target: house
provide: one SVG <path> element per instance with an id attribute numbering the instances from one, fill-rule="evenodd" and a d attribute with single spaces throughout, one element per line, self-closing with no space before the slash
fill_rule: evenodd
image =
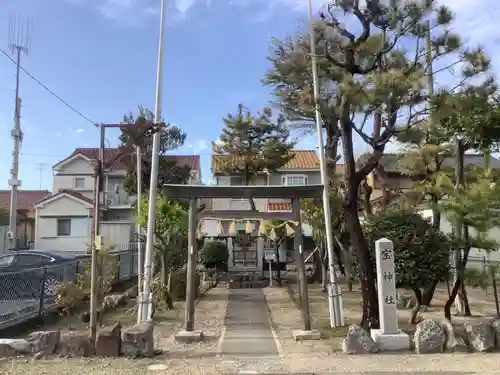
<path id="1" fill-rule="evenodd" d="M 296 185 L 321 184 L 319 160 L 315 150 L 294 150 L 292 159 L 278 170 L 268 173 L 261 173 L 249 181 L 249 185 Z M 265 249 L 270 250 L 274 248 L 262 238 L 259 238 L 247 248 L 242 248 L 228 238 L 228 246 L 230 251 L 229 268 L 248 269 L 263 269 L 263 260 Z M 222 155 L 212 155 L 212 165 L 213 180 L 216 185 L 241 185 L 243 181 L 241 174 L 235 173 L 228 175 L 222 171 L 222 166 L 230 156 Z M 249 200 L 245 198 L 230 199 L 213 198 L 212 207 L 213 211 L 224 210 L 247 211 L 251 209 Z M 256 211 L 265 212 L 291 211 L 291 203 L 289 199 L 254 199 Z M 214 220 L 204 222 L 203 231 L 207 237 L 216 237 L 220 235 L 227 235 L 229 230 L 229 221 L 221 221 L 223 233 L 218 233 L 219 223 Z M 280 260 L 290 259 L 290 251 L 285 244 L 280 249 Z M 244 233 L 246 223 L 236 223 L 236 230 Z M 303 225 L 305 236 L 311 236 L 311 227 Z M 254 231 L 258 230 L 255 225 Z"/>
<path id="2" fill-rule="evenodd" d="M 79 252 L 86 250 L 90 241 L 94 203 L 93 198 L 93 160 L 97 159 L 99 152 L 99 148 L 76 148 L 73 153 L 53 166 L 53 195 L 41 201 L 36 204 L 36 247 L 40 249 L 53 249 Z M 135 217 L 136 212 L 135 205 L 138 198 L 134 195 L 129 195 L 122 186 L 126 175 L 126 166 L 124 162 L 124 156 L 119 156 L 119 148 L 105 148 L 104 153 L 105 164 L 109 166 L 104 172 L 103 190 L 104 197 L 99 196 L 106 204 L 100 207 L 101 223 L 101 231 L 106 245 L 128 245 L 136 232 Z M 189 183 L 199 183 L 201 176 L 199 156 L 194 155 L 180 156 L 169 155 L 164 157 L 174 160 L 180 165 L 188 165 L 192 171 Z"/>
<path id="3" fill-rule="evenodd" d="M 383 168 L 385 175 L 385 182 L 390 188 L 400 193 L 410 192 L 413 188 L 415 181 L 419 180 L 420 176 L 410 176 L 402 174 L 398 166 L 398 162 L 403 155 L 397 154 L 384 154 L 380 162 Z M 487 252 L 477 248 L 471 248 L 469 254 L 468 267 L 482 270 L 486 262 L 500 263 L 500 251 Z M 372 196 L 372 200 L 380 199 L 383 195 L 383 185 L 380 177 L 376 172 L 372 172 L 368 178 L 368 182 L 373 189 Z M 485 163 L 484 155 L 479 154 L 464 154 L 464 164 L 466 168 L 475 166 L 484 167 Z M 440 230 L 446 234 L 451 234 L 453 229 L 453 225 L 450 219 L 443 214 L 440 221 Z M 500 227 L 493 227 L 487 234 L 489 239 L 500 242 Z M 442 169 L 454 169 L 454 160 L 451 156 L 443 160 Z M 422 216 L 432 223 L 432 209 L 425 209 L 419 212 Z M 489 166 L 494 169 L 500 169 L 500 160 L 491 156 Z M 475 236 L 474 230 L 470 228 L 471 236 Z"/>
<path id="4" fill-rule="evenodd" d="M 16 248 L 28 247 L 35 239 L 35 212 L 34 205 L 38 202 L 50 196 L 50 192 L 46 190 L 18 190 L 17 195 L 17 217 L 16 244 Z M 11 190 L 0 190 L 0 211 L 5 212 L 6 216 L 10 211 Z M 9 225 L 6 217 L 6 223 L 0 223 L 1 228 L 5 228 L 0 231 L 0 253 L 7 247 L 6 245 L 7 241 L 6 236 L 9 229 L 1 224 Z"/>
<path id="5" fill-rule="evenodd" d="M 377 200 L 382 198 L 384 193 L 384 184 L 391 190 L 402 193 L 408 192 L 413 189 L 415 181 L 419 180 L 420 176 L 410 176 L 402 173 L 398 163 L 404 155 L 400 154 L 389 153 L 383 155 L 379 163 L 382 167 L 385 175 L 383 179 L 375 170 L 370 173 L 367 178 L 367 182 L 373 189 L 371 197 L 372 201 Z M 485 166 L 484 156 L 479 154 L 465 154 L 464 161 L 464 167 Z M 454 158 L 448 157 L 442 161 L 442 168 L 454 169 Z M 491 156 L 490 163 L 490 168 L 500 169 L 500 160 Z M 362 155 L 358 162 L 362 162 L 367 155 Z"/>

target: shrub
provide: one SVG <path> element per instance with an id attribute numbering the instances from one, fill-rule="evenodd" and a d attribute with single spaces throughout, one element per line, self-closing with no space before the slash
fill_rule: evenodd
<path id="1" fill-rule="evenodd" d="M 207 268 L 223 268 L 227 264 L 229 257 L 229 252 L 227 246 L 224 242 L 218 241 L 210 241 L 206 242 L 200 252 L 200 263 L 204 265 L 206 269 Z"/>
<path id="2" fill-rule="evenodd" d="M 186 300 L 187 276 L 187 268 L 182 268 L 176 270 L 172 272 L 170 283 L 170 293 L 171 297 L 175 300 Z M 196 273 L 195 286 L 196 296 L 197 298 L 200 285 L 200 276 L 198 272 Z"/>
<path id="3" fill-rule="evenodd" d="M 387 211 L 371 218 L 365 223 L 364 229 L 371 253 L 372 260 L 375 268 L 375 243 L 378 239 L 386 238 L 392 241 L 394 250 L 396 283 L 397 287 L 412 288 L 425 288 L 437 280 L 441 280 L 447 275 L 449 267 L 449 257 L 453 247 L 450 240 L 438 230 L 433 229 L 429 223 L 417 213 L 397 211 Z M 359 276 L 359 263 L 355 261 L 355 271 Z"/>

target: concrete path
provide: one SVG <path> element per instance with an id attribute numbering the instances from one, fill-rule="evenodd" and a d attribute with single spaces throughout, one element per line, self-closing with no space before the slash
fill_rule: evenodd
<path id="1" fill-rule="evenodd" d="M 278 359 L 280 354 L 279 343 L 272 330 L 266 307 L 265 298 L 262 289 L 229 289 L 227 310 L 224 322 L 223 331 L 219 343 L 220 353 L 223 357 L 256 358 L 274 358 Z"/>

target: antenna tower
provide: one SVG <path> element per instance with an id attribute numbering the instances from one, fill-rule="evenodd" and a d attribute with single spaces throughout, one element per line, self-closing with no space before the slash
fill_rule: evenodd
<path id="1" fill-rule="evenodd" d="M 21 100 L 19 96 L 20 76 L 20 62 L 22 53 L 28 55 L 31 48 L 31 43 L 33 23 L 30 19 L 17 16 L 9 18 L 9 25 L 8 46 L 16 60 L 16 77 L 15 100 L 14 126 L 11 132 L 13 143 L 11 177 L 7 183 L 11 186 L 10 207 L 9 234 L 9 247 L 12 248 L 16 247 L 17 241 L 17 191 L 21 184 L 21 180 L 19 180 L 19 165 L 20 147 L 23 139 L 23 135 L 20 122 Z"/>

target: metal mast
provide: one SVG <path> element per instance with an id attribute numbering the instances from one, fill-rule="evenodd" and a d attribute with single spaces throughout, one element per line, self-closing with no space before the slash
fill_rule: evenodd
<path id="1" fill-rule="evenodd" d="M 315 116 L 319 153 L 321 176 L 321 180 L 323 187 L 323 205 L 325 224 L 325 230 L 327 242 L 329 269 L 328 298 L 329 303 L 330 323 L 330 327 L 340 327 L 344 325 L 343 306 L 341 288 L 336 279 L 336 274 L 334 262 L 334 240 L 332 230 L 330 201 L 329 196 L 329 183 L 328 179 L 326 158 L 323 139 L 323 134 L 321 116 L 318 102 L 320 93 L 319 88 L 316 58 L 316 40 L 313 20 L 312 1 L 308 1 L 308 13 L 311 50 L 311 58 L 313 81 L 315 108 Z"/>
<path id="2" fill-rule="evenodd" d="M 21 54 L 24 52 L 27 56 L 31 48 L 32 25 L 32 21 L 26 18 L 16 18 L 9 19 L 9 29 L 8 44 L 9 48 L 16 58 L 16 78 L 15 101 L 15 105 L 14 126 L 11 132 L 13 140 L 13 146 L 11 176 L 8 183 L 11 188 L 9 231 L 9 247 L 12 248 L 16 246 L 17 232 L 16 234 L 17 220 L 17 191 L 21 184 L 21 180 L 19 180 L 19 163 L 20 147 L 23 139 L 23 135 L 20 122 L 21 100 L 19 96 L 20 74 L 20 66 Z"/>
<path id="3" fill-rule="evenodd" d="M 146 321 L 150 318 L 152 309 L 150 296 L 152 273 L 152 261 L 153 245 L 155 237 L 154 232 L 156 216 L 157 180 L 158 176 L 159 160 L 159 155 L 161 138 L 160 129 L 155 129 L 153 136 L 152 162 L 150 182 L 147 233 L 144 264 L 142 298 L 141 321 Z M 154 120 L 154 129 L 162 122 L 162 101 L 163 79 L 163 62 L 164 56 L 163 52 L 166 9 L 166 0 L 162 0 L 161 4 L 160 27 L 159 34 L 158 57 L 155 107 Z"/>

